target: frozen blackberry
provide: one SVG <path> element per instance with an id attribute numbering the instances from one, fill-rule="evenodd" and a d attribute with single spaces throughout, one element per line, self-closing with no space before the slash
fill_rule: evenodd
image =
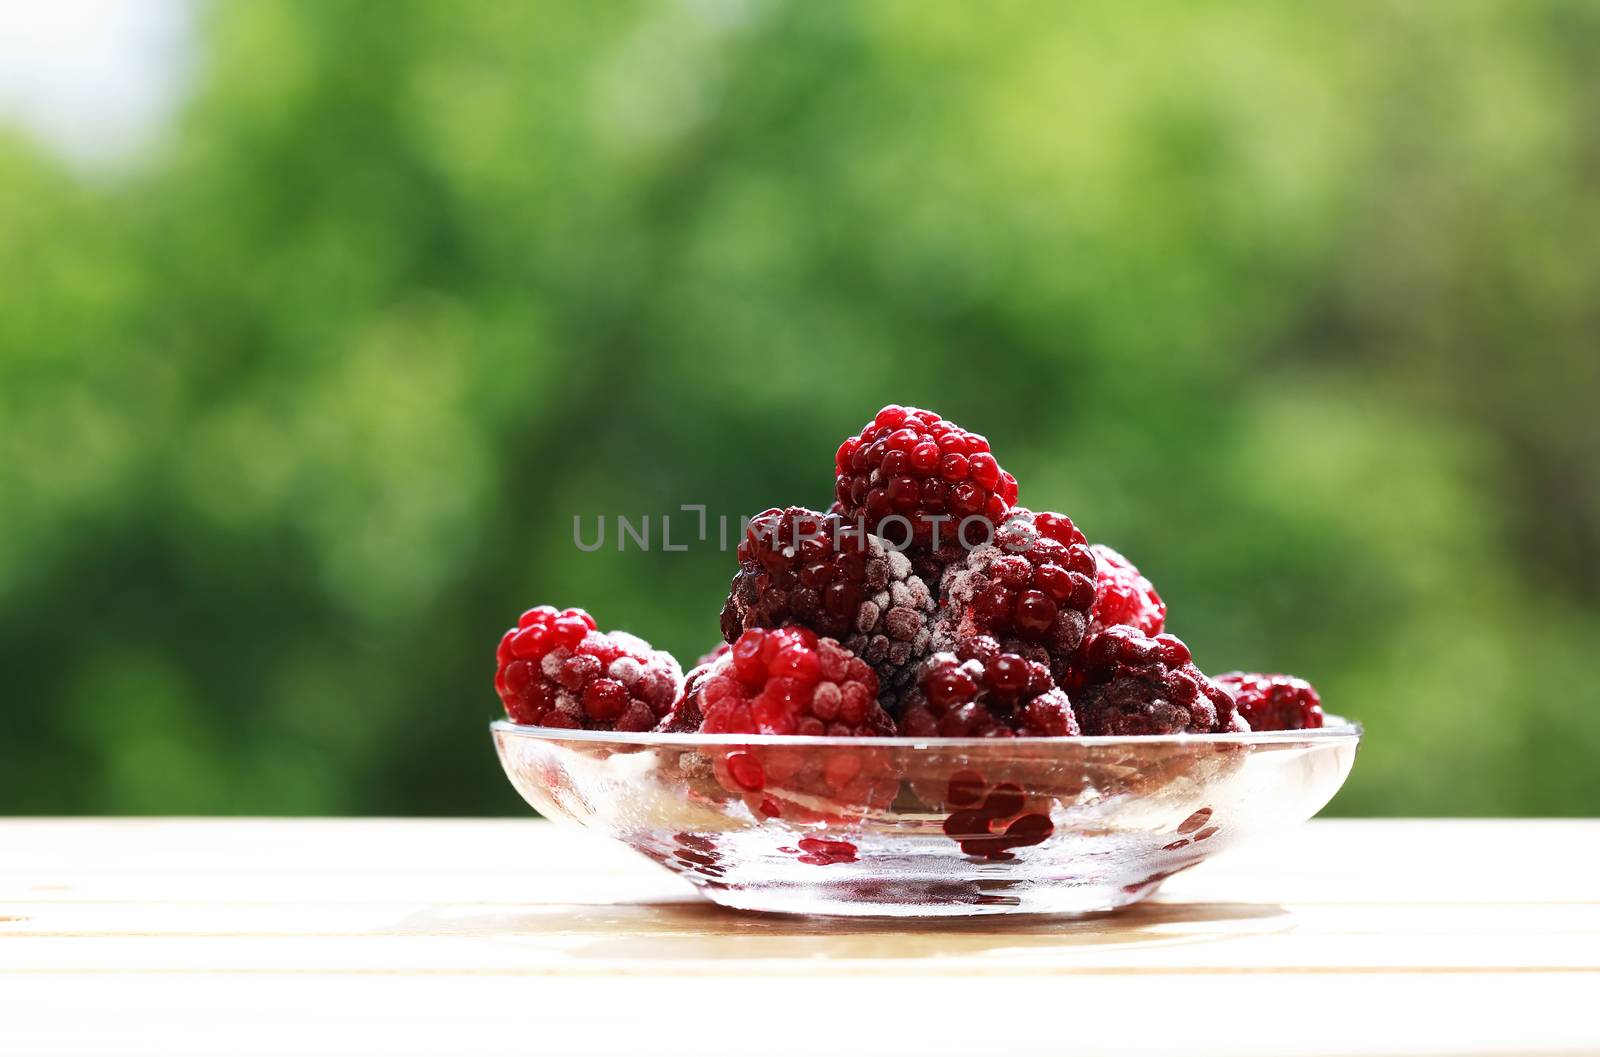
<path id="1" fill-rule="evenodd" d="M 592 617 L 581 609 L 558 610 L 546 605 L 524 612 L 516 627 L 505 632 L 498 647 L 495 686 L 509 716 L 518 723 L 540 726 L 638 732 L 652 730 L 668 712 L 682 687 L 682 672 L 674 657 L 625 632 L 599 633 Z"/>
<path id="2" fill-rule="evenodd" d="M 891 701 L 914 680 L 916 670 L 929 651 L 934 598 L 905 555 L 886 547 L 881 540 L 836 516 L 799 508 L 770 509 L 753 518 L 738 550 L 739 565 L 720 619 L 724 636 L 730 644 L 748 629 L 797 625 L 838 641 L 871 664 Z"/>
<path id="3" fill-rule="evenodd" d="M 1156 735 L 1180 733 L 1218 733 L 1248 731 L 1250 726 L 1236 713 L 1232 696 L 1194 667 L 1189 649 L 1173 635 L 1145 636 L 1132 627 L 1114 626 L 1093 636 L 1071 676 L 1072 698 L 1084 735 Z"/>
<path id="4" fill-rule="evenodd" d="M 1096 561 L 1082 534 L 1065 515 L 1016 508 L 996 530 L 992 542 L 977 547 L 946 569 L 941 586 L 941 608 L 934 627 L 934 649 L 956 651 L 965 639 L 987 635 L 1005 644 L 1012 639 L 1042 647 L 1049 654 L 1058 677 L 1081 647 L 1095 600 Z"/>
<path id="5" fill-rule="evenodd" d="M 1214 681 L 1232 696 L 1239 712 L 1254 731 L 1295 730 L 1321 728 L 1325 723 L 1319 694 L 1309 682 L 1289 675 L 1232 672 L 1214 677 Z"/>
<path id="6" fill-rule="evenodd" d="M 870 667 L 836 640 L 818 636 L 809 629 L 791 626 L 778 629 L 752 629 L 741 634 L 727 655 L 713 664 L 697 690 L 703 718 L 699 732 L 844 736 L 892 734 L 893 722 L 878 704 L 878 681 Z"/>
<path id="7" fill-rule="evenodd" d="M 958 652 L 937 652 L 926 662 L 917 688 L 907 695 L 899 720 L 901 735 L 917 737 L 962 737 L 1067 736 L 1079 734 L 1078 723 L 1066 694 L 1056 684 L 1046 663 L 1007 650 L 992 638 L 977 635 L 963 641 Z"/>
<path id="8" fill-rule="evenodd" d="M 905 549 L 904 554 L 910 559 L 913 571 L 936 592 L 942 582 L 945 571 L 965 558 L 969 549 L 955 539 L 941 540 L 940 546 L 913 545 Z M 982 532 L 975 530 L 967 537 L 974 547 L 991 540 L 991 533 L 986 529 Z"/>
<path id="9" fill-rule="evenodd" d="M 860 605 L 875 588 L 887 584 L 887 567 L 881 563 L 871 568 L 869 548 L 856 534 L 839 531 L 844 524 L 837 518 L 799 507 L 767 509 L 751 519 L 737 550 L 738 567 L 720 618 L 724 641 L 731 643 L 752 626 L 773 628 L 795 623 L 829 637 L 842 638 L 853 629 Z"/>
<path id="10" fill-rule="evenodd" d="M 929 545 L 936 532 L 946 540 L 953 539 L 963 518 L 986 517 L 991 525 L 999 523 L 1017 501 L 1017 480 L 999 466 L 985 438 L 969 432 L 930 411 L 889 404 L 856 435 L 845 439 L 836 453 L 836 503 L 848 519 L 864 519 L 867 528 L 899 544 Z M 887 520 L 904 517 L 906 526 Z"/>
<path id="11" fill-rule="evenodd" d="M 1166 607 L 1150 581 L 1130 562 L 1118 552 L 1106 545 L 1096 544 L 1090 547 L 1096 559 L 1096 597 L 1091 613 L 1091 632 L 1118 625 L 1130 626 L 1148 636 L 1159 635 L 1164 629 Z"/>

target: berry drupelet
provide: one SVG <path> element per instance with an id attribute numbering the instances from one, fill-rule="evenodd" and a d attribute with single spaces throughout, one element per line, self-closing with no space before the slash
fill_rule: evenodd
<path id="1" fill-rule="evenodd" d="M 1150 581 L 1130 562 L 1118 552 L 1107 546 L 1096 544 L 1090 547 L 1096 559 L 1096 595 L 1090 622 L 1091 632 L 1118 625 L 1130 626 L 1148 636 L 1162 634 L 1167 609 Z"/>
<path id="2" fill-rule="evenodd" d="M 519 723 L 551 727 L 638 732 L 652 730 L 671 707 L 682 685 L 682 671 L 672 656 L 625 632 L 600 633 L 593 618 L 581 609 L 557 610 L 547 605 L 525 611 L 516 627 L 505 632 L 498 647 L 495 686 L 510 718 Z"/>
<path id="3" fill-rule="evenodd" d="M 738 549 L 739 565 L 720 619 L 724 638 L 732 644 L 747 630 L 797 625 L 838 641 L 872 665 L 891 700 L 913 681 L 917 668 L 929 652 L 934 598 L 924 582 L 912 572 L 909 558 L 837 516 L 795 507 L 766 510 L 752 519 Z"/>
<path id="4" fill-rule="evenodd" d="M 935 653 L 926 663 L 917 689 L 908 695 L 898 721 L 902 735 L 920 737 L 1071 736 L 1079 733 L 1078 723 L 1067 695 L 1057 687 L 1046 664 L 1005 649 L 991 637 L 974 636 L 963 641 L 959 651 Z"/>
<path id="5" fill-rule="evenodd" d="M 1084 735 L 1155 735 L 1181 733 L 1220 733 L 1249 731 L 1249 726 L 1236 712 L 1232 696 L 1194 667 L 1189 649 L 1173 635 L 1146 636 L 1131 627 L 1115 626 L 1095 635 L 1085 647 L 1083 659 L 1071 674 L 1072 697 Z"/>
<path id="6" fill-rule="evenodd" d="M 899 515 L 911 524 L 910 540 L 895 537 L 895 541 L 928 548 L 936 531 L 946 540 L 953 539 L 960 523 L 966 517 L 985 516 L 991 525 L 999 523 L 1018 500 L 1016 479 L 1000 467 L 984 437 L 969 432 L 930 411 L 890 404 L 882 409 L 860 432 L 844 441 L 836 452 L 836 504 L 851 521 L 864 521 L 868 531 L 889 532 L 884 520 Z"/>
<path id="7" fill-rule="evenodd" d="M 1239 713 L 1249 722 L 1251 730 L 1264 731 L 1312 729 L 1324 726 L 1324 715 L 1319 694 L 1309 682 L 1289 675 L 1231 672 L 1215 677 L 1214 681 L 1232 696 Z"/>
<path id="8" fill-rule="evenodd" d="M 1058 677 L 1077 653 L 1089 626 L 1089 614 L 1095 603 L 1096 560 L 1083 535 L 1065 515 L 1017 508 L 995 531 L 993 542 L 976 547 L 945 570 L 941 588 L 941 610 L 935 622 L 934 647 L 939 650 L 957 650 L 962 641 L 975 635 L 989 636 L 1006 645 L 1015 640 L 1044 648 Z"/>

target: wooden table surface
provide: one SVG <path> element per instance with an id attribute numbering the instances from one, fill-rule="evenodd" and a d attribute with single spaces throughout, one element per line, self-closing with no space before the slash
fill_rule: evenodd
<path id="1" fill-rule="evenodd" d="M 538 821 L 0 820 L 0 1055 L 98 1054 L 628 1054 L 1037 1054 L 1600 1053 L 1600 821 L 1312 822 L 1268 847 L 1233 853 L 1172 879 L 1157 899 L 1115 915 L 1077 921 L 997 918 L 909 924 L 735 915 L 699 901 L 682 882 L 617 846 Z"/>

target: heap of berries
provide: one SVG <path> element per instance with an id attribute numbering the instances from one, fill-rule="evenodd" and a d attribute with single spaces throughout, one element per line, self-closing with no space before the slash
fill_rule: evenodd
<path id="1" fill-rule="evenodd" d="M 1089 541 L 1069 516 L 1018 506 L 1018 481 L 1001 467 L 986 440 L 928 410 L 890 405 L 837 448 L 832 506 L 772 508 L 752 518 L 737 550 L 737 566 L 721 616 L 722 642 L 685 676 L 672 657 L 621 631 L 600 632 L 587 612 L 543 606 L 528 611 L 500 640 L 495 686 L 511 718 L 522 724 L 614 731 L 850 737 L 1061 737 L 1229 733 L 1312 728 L 1324 723 L 1320 700 L 1308 682 L 1283 675 L 1236 672 L 1210 679 L 1195 665 L 1187 645 L 1166 631 L 1166 606 L 1149 580 L 1118 551 Z M 805 752 L 798 748 L 766 759 L 733 753 L 717 760 L 719 781 L 759 797 L 773 768 L 808 775 Z M 811 778 L 835 791 L 882 779 L 868 752 L 817 765 Z"/>

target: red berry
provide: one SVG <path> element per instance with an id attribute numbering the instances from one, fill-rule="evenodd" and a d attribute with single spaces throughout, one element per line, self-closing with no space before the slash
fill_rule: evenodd
<path id="1" fill-rule="evenodd" d="M 992 542 L 976 547 L 945 569 L 941 587 L 942 607 L 934 623 L 934 648 L 949 651 L 973 636 L 988 636 L 1005 643 L 1016 640 L 1044 648 L 1058 674 L 1077 653 L 1089 624 L 1089 614 L 1095 602 L 1096 561 L 1082 534 L 1065 515 L 1033 512 L 1017 507 L 996 530 Z"/>
<path id="2" fill-rule="evenodd" d="M 934 598 L 924 582 L 913 573 L 908 557 L 838 516 L 795 507 L 767 510 L 753 518 L 738 550 L 739 566 L 722 613 L 723 636 L 731 643 L 749 629 L 798 625 L 839 641 L 870 664 L 877 673 L 882 691 L 893 701 L 914 680 L 917 669 L 929 651 Z"/>
<path id="3" fill-rule="evenodd" d="M 1182 733 L 1221 733 L 1249 731 L 1249 726 L 1236 712 L 1232 697 L 1193 665 L 1189 649 L 1176 637 L 1164 634 L 1149 638 L 1130 626 L 1114 626 L 1094 635 L 1085 645 L 1082 656 L 1066 678 L 1083 732 L 1088 735 L 1152 735 Z"/>
<path id="4" fill-rule="evenodd" d="M 744 631 L 727 655 L 688 678 L 691 688 L 675 711 L 685 719 L 696 713 L 702 716 L 698 731 L 707 734 L 783 734 L 845 738 L 894 735 L 895 724 L 878 703 L 878 683 L 871 668 L 834 639 L 820 638 L 804 627 Z M 880 747 L 841 745 L 788 746 L 779 744 L 707 748 L 716 781 L 726 790 L 744 799 L 753 814 L 799 821 L 859 818 L 864 811 L 888 807 L 900 787 L 893 753 Z"/>
<path id="5" fill-rule="evenodd" d="M 1239 712 L 1255 731 L 1314 729 L 1324 726 L 1324 716 L 1319 695 L 1311 684 L 1296 677 L 1280 674 L 1231 672 L 1215 677 L 1215 682 L 1231 695 Z"/>
<path id="6" fill-rule="evenodd" d="M 496 689 L 510 718 L 520 724 L 594 730 L 648 731 L 655 727 L 677 698 L 683 673 L 672 656 L 625 632 L 599 633 L 593 619 L 581 609 L 556 610 L 548 605 L 525 611 L 515 627 L 504 633 L 497 652 Z"/>
<path id="7" fill-rule="evenodd" d="M 1130 561 L 1108 546 L 1096 544 L 1090 547 L 1096 559 L 1096 598 L 1091 614 L 1091 630 L 1096 631 L 1116 625 L 1128 625 L 1149 636 L 1159 635 L 1164 629 L 1166 607 L 1153 586 Z"/>
<path id="8" fill-rule="evenodd" d="M 702 733 L 781 734 L 842 737 L 893 734 L 893 723 L 878 703 L 878 680 L 870 667 L 833 638 L 820 638 L 809 629 L 791 626 L 777 629 L 752 629 L 742 633 L 727 656 L 713 664 L 698 686 Z"/>
<path id="9" fill-rule="evenodd" d="M 845 440 L 836 451 L 836 502 L 848 520 L 864 522 L 867 530 L 893 539 L 894 543 L 930 547 L 936 534 L 947 542 L 954 539 L 962 518 L 984 514 L 995 525 L 1013 508 L 1017 498 L 1017 481 L 997 463 L 985 438 L 968 432 L 931 411 L 889 405 L 856 435 Z M 910 521 L 910 539 L 903 538 L 904 526 L 883 520 L 897 514 Z"/>
<path id="10" fill-rule="evenodd" d="M 999 643 L 983 635 L 964 639 L 958 652 L 937 652 L 926 662 L 918 689 L 907 696 L 898 724 L 903 735 L 917 737 L 962 737 L 1067 736 L 1079 734 L 1078 722 L 1066 694 L 1056 685 L 1045 662 L 1008 651 Z"/>

